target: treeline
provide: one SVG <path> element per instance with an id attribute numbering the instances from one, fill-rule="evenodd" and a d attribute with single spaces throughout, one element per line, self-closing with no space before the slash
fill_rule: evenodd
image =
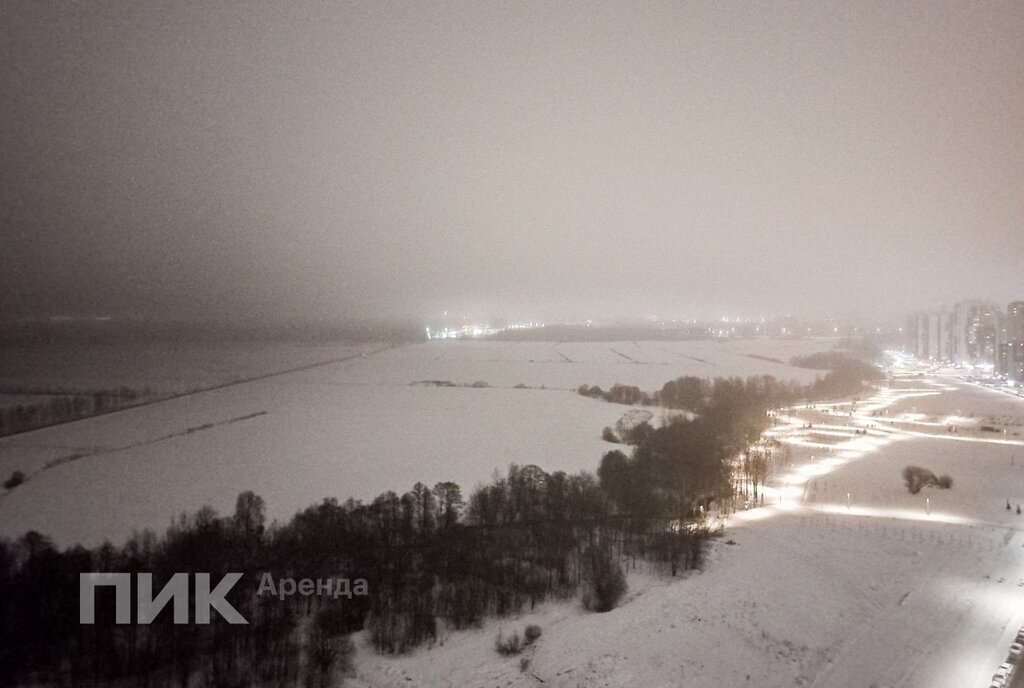
<path id="1" fill-rule="evenodd" d="M 613 403 L 632 405 L 636 404 L 653 405 L 658 403 L 656 396 L 651 395 L 643 391 L 638 387 L 615 383 L 607 392 L 599 386 L 581 385 L 576 391 L 581 395 L 596 398 L 600 398 Z"/>
<path id="2" fill-rule="evenodd" d="M 599 386 L 582 385 L 576 390 L 580 395 L 602 399 L 608 402 L 629 405 L 659 406 L 672 409 L 680 409 L 699 413 L 721 404 L 723 395 L 732 394 L 749 402 L 766 404 L 770 407 L 786 405 L 811 400 L 820 401 L 856 395 L 866 389 L 866 384 L 884 377 L 878 368 L 863 361 L 827 352 L 822 358 L 806 357 L 812 363 L 828 363 L 838 366 L 806 386 L 794 381 L 781 381 L 769 375 L 745 378 L 716 378 L 712 380 L 691 376 L 684 376 L 668 382 L 659 390 L 647 393 L 636 386 L 615 384 L 606 391 Z M 799 367 L 817 367 L 817 365 L 802 365 Z"/>
<path id="3" fill-rule="evenodd" d="M 754 446 L 771 423 L 770 410 L 810 399 L 818 400 L 856 395 L 865 389 L 865 382 L 879 376 L 873 365 L 849 365 L 824 375 L 808 385 L 780 381 L 771 376 L 705 379 L 689 376 L 669 381 L 655 393 L 646 393 L 633 386 L 615 385 L 607 392 L 583 385 L 578 393 L 618 403 L 656 405 L 690 412 L 693 417 L 674 416 L 656 429 L 646 422 L 630 425 L 626 432 L 606 428 L 602 438 L 634 445 L 629 455 L 619 450 L 608 451 L 602 459 L 598 473 L 602 487 L 612 502 L 614 513 L 634 516 L 671 515 L 681 524 L 699 522 L 713 503 L 722 508 L 735 492 L 734 478 L 739 477 L 755 499 L 769 472 L 775 448 L 764 443 Z"/>
<path id="4" fill-rule="evenodd" d="M 246 686 L 254 684 L 327 685 L 337 680 L 353 648 L 348 635 L 365 628 L 372 646 L 380 653 L 398 653 L 440 640 L 442 632 L 474 626 L 487 616 L 507 615 L 548 598 L 567 598 L 582 590 L 585 603 L 599 612 L 613 608 L 624 590 L 622 564 L 644 559 L 671 573 L 700 564 L 706 531 L 674 527 L 674 519 L 653 511 L 638 515 L 619 514 L 604 484 L 590 474 L 547 473 L 534 466 L 511 466 L 507 475 L 475 490 L 466 501 L 455 483 L 438 483 L 432 490 L 419 483 L 402 496 L 390 491 L 370 502 L 326 500 L 301 512 L 285 525 L 266 527 L 263 500 L 251 493 L 240 494 L 234 515 L 221 517 L 208 507 L 180 520 L 161 537 L 145 531 L 121 547 L 59 549 L 35 531 L 14 542 L 0 542 L 0 675 L 5 685 L 177 685 Z M 214 613 L 210 625 L 176 625 L 169 605 L 152 625 L 115 625 L 113 588 L 96 588 L 96 625 L 78 624 L 80 572 L 151 572 L 155 593 L 177 572 L 209 572 L 214 583 L 229 572 L 244 572 L 227 599 L 250 624 L 230 625 Z M 257 594 L 265 573 L 276 579 L 366 579 L 369 594 L 363 597 L 297 596 L 283 598 Z"/>
<path id="5" fill-rule="evenodd" d="M 854 357 L 843 351 L 829 351 L 791 358 L 790 364 L 796 367 L 831 371 L 810 385 L 805 392 L 805 398 L 821 400 L 851 395 L 865 383 L 884 379 L 884 375 L 878 367 L 862 359 Z"/>
<path id="6" fill-rule="evenodd" d="M 758 471 L 755 459 L 762 455 L 748 450 L 770 424 L 769 410 L 794 393 L 793 388 L 769 377 L 747 379 L 721 378 L 710 381 L 693 378 L 681 378 L 666 384 L 655 398 L 665 406 L 693 411 L 693 418 L 675 416 L 659 428 L 634 426 L 631 436 L 634 446 L 629 456 L 619 450 L 609 451 L 602 459 L 598 473 L 602 487 L 609 496 L 616 513 L 642 517 L 671 515 L 680 524 L 700 522 L 714 503 L 722 507 L 733 494 L 733 476 L 738 471 Z"/>
<path id="7" fill-rule="evenodd" d="M 877 368 L 863 359 L 851 356 L 849 352 L 838 350 L 830 350 L 791 358 L 789 364 L 795 367 L 811 369 L 837 371 L 847 370 L 858 371 L 864 375 L 866 379 L 877 379 L 881 374 Z"/>
<path id="8" fill-rule="evenodd" d="M 20 403 L 0 408 L 0 436 L 22 432 L 133 406 L 150 397 L 152 393 L 149 389 L 137 390 L 122 386 L 117 388 L 82 392 L 71 392 L 64 390 L 43 401 L 36 403 Z"/>

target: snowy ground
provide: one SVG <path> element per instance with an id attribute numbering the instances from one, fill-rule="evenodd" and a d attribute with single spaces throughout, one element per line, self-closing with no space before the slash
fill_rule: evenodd
<path id="1" fill-rule="evenodd" d="M 574 394 L 579 384 L 635 384 L 651 390 L 680 375 L 770 375 L 807 381 L 820 373 L 770 361 L 832 348 L 833 340 L 564 343 L 445 341 L 394 348 L 340 362 L 0 439 L 0 478 L 20 469 L 30 480 L 0 498 L 0 537 L 16 537 L 33 528 L 64 544 L 123 540 L 136 528 L 164 529 L 178 513 L 210 504 L 223 513 L 232 510 L 237 493 L 250 488 L 265 498 L 271 518 L 284 519 L 325 497 L 370 499 L 387 490 L 406 491 L 418 480 L 430 485 L 447 479 L 459 483 L 466 492 L 512 462 L 539 465 L 548 470 L 594 470 L 608 445 L 600 440 L 601 429 L 621 418 L 625 408 Z M 148 354 L 153 370 L 134 362 L 112 379 L 120 385 L 144 380 L 218 383 L 359 352 L 313 347 L 291 361 L 277 348 L 238 352 L 235 368 L 208 349 L 181 355 L 181 372 L 161 354 Z M 65 376 L 25 361 L 25 383 L 88 384 L 86 370 L 71 366 Z M 488 383 L 488 388 L 416 386 L 425 380 L 446 380 L 457 384 Z"/>
<path id="2" fill-rule="evenodd" d="M 441 646 L 400 658 L 382 658 L 360 645 L 354 686 L 525 686 L 546 685 L 570 688 L 589 686 L 759 686 L 986 688 L 1024 618 L 1024 516 L 1005 509 L 1006 500 L 1024 503 L 1024 442 L 970 432 L 953 434 L 945 426 L 883 425 L 882 418 L 902 420 L 905 413 L 1015 417 L 1024 413 L 1024 401 L 947 378 L 905 381 L 857 405 L 795 410 L 784 415 L 777 435 L 793 447 L 792 466 L 782 468 L 767 492 L 768 506 L 734 515 L 725 536 L 714 544 L 706 570 L 679 580 L 658 579 L 642 571 L 630 572 L 630 599 L 606 615 L 585 614 L 575 602 L 551 603 L 519 618 L 490 621 L 483 629 L 451 634 Z M 527 653 L 529 669 L 522 673 L 519 659 L 501 659 L 492 648 L 497 631 L 521 630 L 528 622 L 542 625 L 545 634 Z M 952 490 L 927 489 L 912 497 L 903 487 L 899 471 L 910 462 L 954 477 Z M 815 442 L 825 432 L 835 441 Z"/>
<path id="3" fill-rule="evenodd" d="M 414 346 L 400 347 L 384 353 L 373 366 L 349 366 L 335 370 L 330 378 L 339 382 L 373 384 L 406 384 L 413 379 L 446 380 L 460 385 L 481 381 L 497 387 L 511 387 L 519 384 L 573 390 L 584 384 L 607 387 L 615 383 L 634 385 L 646 390 L 659 389 L 665 382 L 685 374 L 699 377 L 772 375 L 778 378 L 811 382 L 822 372 L 788 366 L 789 358 L 832 349 L 836 339 L 802 339 L 784 340 L 748 339 L 741 340 L 650 341 L 597 343 L 512 342 L 471 340 L 436 341 Z M 319 371 L 311 373 L 320 379 Z"/>

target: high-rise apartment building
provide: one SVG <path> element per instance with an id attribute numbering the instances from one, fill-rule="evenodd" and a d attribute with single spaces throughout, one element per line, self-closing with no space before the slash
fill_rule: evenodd
<path id="1" fill-rule="evenodd" d="M 971 365 L 995 365 L 998 372 L 1004 365 L 1008 369 L 1010 365 L 1005 357 L 1018 349 L 1017 345 L 1009 346 L 1010 340 L 1021 342 L 1021 356 L 1024 356 L 1024 302 L 1016 302 L 1010 306 L 1018 308 L 1014 316 L 1005 316 L 995 304 L 987 301 L 974 300 L 956 303 L 952 310 L 946 309 L 915 313 L 908 322 L 911 348 L 919 359 L 950 363 L 960 366 Z M 1011 325 L 1011 317 L 1017 318 Z"/>
<path id="2" fill-rule="evenodd" d="M 1001 339 L 999 343 L 996 365 L 996 372 L 1018 382 L 1024 382 L 1024 301 L 1015 301 L 1008 305 L 1003 325 L 1000 329 Z"/>

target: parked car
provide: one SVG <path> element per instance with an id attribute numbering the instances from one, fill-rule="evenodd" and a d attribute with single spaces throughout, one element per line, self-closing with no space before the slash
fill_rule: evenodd
<path id="1" fill-rule="evenodd" d="M 995 674 L 993 678 L 1001 680 L 1005 683 L 1004 684 L 1008 682 L 1012 671 L 1012 667 L 1009 663 L 1004 663 L 1000 665 Z"/>
<path id="2" fill-rule="evenodd" d="M 1019 641 L 1012 644 L 1010 648 L 1008 658 L 1010 662 L 1017 663 L 1021 656 L 1022 652 L 1024 652 L 1024 646 Z"/>

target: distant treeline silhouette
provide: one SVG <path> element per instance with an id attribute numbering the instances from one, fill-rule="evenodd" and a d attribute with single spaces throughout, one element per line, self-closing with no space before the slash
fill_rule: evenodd
<path id="1" fill-rule="evenodd" d="M 868 380 L 873 369 L 877 378 L 878 372 L 874 367 L 859 358 L 852 357 L 849 353 L 839 350 L 830 350 L 799 356 L 792 357 L 789 362 L 791 366 L 803 368 L 834 371 L 851 370 L 861 372 Z"/>
<path id="2" fill-rule="evenodd" d="M 16 433 L 74 420 L 134 406 L 140 402 L 152 398 L 153 392 L 148 389 L 137 390 L 122 386 L 117 388 L 86 391 L 56 390 L 47 391 L 9 392 L 13 394 L 46 395 L 47 399 L 34 403 L 19 403 L 0 408 L 0 436 Z"/>
<path id="3" fill-rule="evenodd" d="M 440 640 L 446 631 L 474 626 L 486 617 L 507 615 L 549 598 L 564 599 L 580 593 L 586 607 L 600 612 L 614 608 L 625 589 L 623 569 L 643 561 L 670 576 L 700 565 L 710 531 L 707 509 L 730 499 L 733 462 L 769 424 L 768 409 L 818 387 L 800 387 L 765 378 L 702 380 L 681 378 L 664 386 L 658 396 L 660 404 L 694 411 L 694 418 L 674 417 L 638 437 L 630 455 L 608 451 L 594 474 L 547 472 L 534 465 L 511 465 L 506 475 L 476 488 L 466 500 L 459 485 L 444 481 L 430 488 L 419 482 L 403 495 L 388 491 L 369 503 L 328 499 L 297 514 L 287 524 L 266 526 L 263 499 L 248 491 L 239 495 L 233 515 L 220 517 L 209 506 L 175 523 L 163 536 L 143 531 L 121 546 L 59 549 L 36 531 L 13 542 L 0 541 L 0 674 L 4 684 L 182 686 L 325 685 L 340 678 L 353 650 L 348 635 L 363 629 L 378 653 L 398 653 Z M 97 588 L 97 624 L 78 624 L 80 572 L 152 572 L 157 591 L 177 572 L 207 572 L 215 582 L 228 572 L 245 572 L 227 598 L 250 625 L 229 625 L 215 614 L 210 625 L 175 625 L 169 607 L 150 625 L 115 625 L 112 588 Z M 284 598 L 256 595 L 265 572 L 277 579 L 366 579 L 370 593 L 366 597 L 296 596 Z M 839 392 L 840 377 L 820 388 Z"/>
<path id="4" fill-rule="evenodd" d="M 728 388 L 739 389 L 735 393 L 774 406 L 786 405 L 810 400 L 822 401 L 856 395 L 865 389 L 865 383 L 881 379 L 885 376 L 876 366 L 841 352 L 824 352 L 791 359 L 792 366 L 830 371 L 809 384 L 803 384 L 793 381 L 781 381 L 769 375 L 746 378 L 715 378 L 712 382 L 705 378 L 686 376 L 665 383 L 661 390 L 646 392 L 635 386 L 615 383 L 607 391 L 598 386 L 581 385 L 577 390 L 580 395 L 604 399 L 608 402 L 629 405 L 637 404 L 693 411 L 706 410 L 716 397 L 726 393 Z"/>

